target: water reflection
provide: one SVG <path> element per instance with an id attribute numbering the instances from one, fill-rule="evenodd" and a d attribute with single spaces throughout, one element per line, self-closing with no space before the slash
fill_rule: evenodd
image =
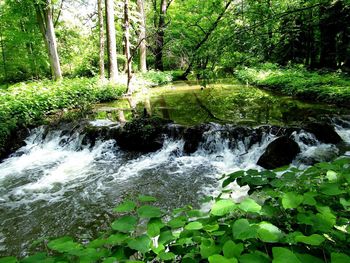
<path id="1" fill-rule="evenodd" d="M 348 114 L 347 110 L 333 107 L 323 104 L 314 104 L 302 102 L 288 97 L 275 95 L 257 88 L 241 84 L 234 80 L 226 80 L 213 82 L 211 83 L 206 80 L 205 82 L 177 82 L 170 85 L 154 88 L 145 94 L 137 94 L 136 96 L 115 102 L 98 106 L 99 108 L 108 106 L 123 110 L 124 118 L 127 120 L 133 117 L 146 114 L 172 120 L 177 123 L 185 125 L 193 125 L 205 122 L 232 123 L 246 125 L 275 124 L 278 125 L 285 125 L 296 124 L 311 118 L 317 119 L 323 116 L 342 114 Z M 127 108 L 125 108 L 125 101 L 127 101 Z"/>

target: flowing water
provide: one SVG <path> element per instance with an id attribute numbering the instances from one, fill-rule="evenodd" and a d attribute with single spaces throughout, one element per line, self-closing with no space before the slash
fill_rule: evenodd
<path id="1" fill-rule="evenodd" d="M 182 83 L 154 90 L 152 94 L 144 94 L 137 99 L 137 103 L 131 108 L 121 105 L 124 101 L 99 106 L 94 120 L 89 125 L 115 127 L 121 125 L 112 118 L 120 116 L 121 110 L 126 120 L 133 111 L 142 115 L 144 108 L 150 113 L 173 120 L 177 123 L 189 125 L 210 121 L 216 122 L 212 123 L 197 151 L 189 156 L 183 153 L 184 140 L 167 137 L 162 149 L 154 153 L 142 154 L 122 151 L 114 140 L 100 140 L 93 147 L 82 143 L 85 135 L 77 129 L 62 127 L 55 129 L 41 127 L 34 129 L 26 140 L 26 145 L 0 164 L 0 256 L 15 254 L 23 256 L 31 250 L 31 244 L 35 241 L 69 234 L 82 241 L 90 240 L 101 230 L 106 229 L 115 216 L 112 212 L 112 208 L 126 198 L 133 198 L 140 194 L 155 196 L 158 200 L 157 204 L 165 211 L 188 204 L 199 207 L 201 199 L 206 195 L 217 193 L 220 185 L 217 179 L 221 174 L 243 169 L 262 169 L 255 164 L 268 145 L 276 136 L 268 128 L 257 141 L 253 134 L 254 129 L 249 128 L 249 135 L 233 139 L 226 136 L 226 131 L 234 130 L 235 126 L 229 123 L 271 124 L 302 121 L 306 118 L 332 118 L 337 131 L 346 142 L 337 146 L 318 142 L 313 135 L 303 131 L 294 132 L 292 136 L 302 150 L 293 164 L 302 168 L 308 164 L 305 160 L 322 161 L 332 159 L 340 155 L 349 154 L 350 132 L 350 122 L 348 117 L 335 117 L 341 110 L 318 105 L 307 104 L 281 97 L 273 96 L 260 90 L 254 89 L 259 96 L 248 98 L 252 91 L 244 86 L 220 84 L 202 89 L 197 84 L 191 85 Z M 235 199 L 243 197 L 248 189 L 234 186 L 236 190 Z M 216 98 L 216 94 L 222 94 L 222 103 Z M 297 112 L 306 112 L 298 118 Z M 292 105 L 289 111 L 284 105 Z M 288 116 L 293 110 L 296 116 Z M 268 103 L 263 106 L 261 98 Z M 232 93 L 240 96 L 231 96 L 227 96 Z M 103 119 L 110 116 L 111 120 Z"/>

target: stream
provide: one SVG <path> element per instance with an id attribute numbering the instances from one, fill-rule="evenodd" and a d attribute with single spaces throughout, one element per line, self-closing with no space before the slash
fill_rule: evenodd
<path id="1" fill-rule="evenodd" d="M 98 139 L 94 145 L 84 143 L 85 134 L 72 124 L 66 124 L 56 128 L 40 127 L 33 129 L 24 146 L 0 164 L 0 256 L 15 255 L 24 256 L 33 250 L 32 244 L 50 238 L 69 235 L 83 242 L 93 239 L 101 231 L 107 228 L 116 217 L 111 210 L 125 198 L 134 198 L 141 194 L 154 196 L 159 200 L 154 204 L 166 211 L 188 204 L 200 208 L 200 200 L 207 195 L 216 195 L 221 188 L 217 178 L 224 173 L 233 172 L 242 169 L 263 169 L 255 164 L 270 142 L 277 138 L 277 134 L 267 127 L 258 138 L 254 135 L 257 127 L 277 125 L 282 127 L 289 126 L 297 126 L 308 120 L 328 120 L 333 126 L 344 142 L 338 145 L 326 144 L 319 141 L 311 134 L 302 130 L 292 133 L 291 137 L 297 142 L 301 150 L 292 165 L 301 168 L 307 167 L 310 162 L 328 161 L 342 155 L 350 155 L 350 125 L 349 110 L 326 105 L 301 102 L 287 97 L 274 95 L 256 88 L 242 85 L 232 79 L 211 83 L 181 82 L 142 91 L 131 99 L 125 99 L 110 103 L 97 105 L 88 120 L 81 121 L 93 127 L 107 127 L 112 129 L 121 125 L 118 120 L 127 121 L 136 115 L 148 114 L 173 121 L 172 126 L 182 125 L 187 127 L 204 123 L 209 123 L 197 150 L 191 154 L 184 154 L 184 140 L 175 136 L 166 136 L 163 146 L 160 150 L 150 153 L 140 153 L 121 150 L 115 140 Z M 237 126 L 243 126 L 248 136 L 228 137 L 229 132 L 237 130 Z M 245 196 L 247 189 L 236 187 L 236 197 Z"/>

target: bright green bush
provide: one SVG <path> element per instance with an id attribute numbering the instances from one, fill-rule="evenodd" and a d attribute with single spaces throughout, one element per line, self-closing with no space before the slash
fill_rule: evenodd
<path id="1" fill-rule="evenodd" d="M 326 73 L 312 72 L 307 70 L 301 66 L 288 67 L 283 69 L 272 63 L 265 63 L 258 67 L 254 68 L 244 68 L 236 70 L 235 74 L 238 79 L 251 84 L 264 87 L 306 100 L 312 100 L 329 103 L 339 104 L 345 106 L 350 106 L 350 79 L 347 77 L 338 73 Z"/>
<path id="2" fill-rule="evenodd" d="M 320 163 L 303 171 L 293 168 L 286 170 L 265 171 L 259 172 L 254 170 L 240 171 L 222 177 L 223 183 L 222 193 L 214 199 L 209 212 L 204 212 L 186 207 L 178 209 L 167 215 L 153 205 L 149 205 L 157 199 L 147 196 L 139 196 L 137 200 L 126 200 L 113 210 L 119 215 L 111 225 L 111 231 L 85 245 L 79 244 L 69 237 L 64 237 L 50 241 L 47 245 L 48 251 L 25 258 L 19 262 L 199 262 L 222 263 L 228 262 L 253 263 L 265 262 L 284 263 L 316 263 L 320 262 L 343 263 L 350 262 L 349 250 L 350 228 L 350 159 L 344 158 L 330 163 Z M 251 195 L 236 203 L 231 197 L 230 184 L 236 180 L 240 186 L 249 185 Z M 17 262 L 17 258 L 9 257 L 0 262 Z"/>
<path id="3" fill-rule="evenodd" d="M 140 76 L 146 81 L 150 82 L 152 86 L 155 86 L 169 83 L 170 82 L 173 80 L 172 72 L 170 71 L 166 72 L 156 71 L 151 70 L 146 73 L 140 73 Z"/>
<path id="4" fill-rule="evenodd" d="M 0 149 L 2 148 L 7 137 L 19 126 L 23 127 L 35 124 L 39 121 L 43 120 L 45 114 L 62 109 L 68 109 L 79 108 L 83 109 L 95 102 L 112 100 L 118 98 L 126 89 L 123 85 L 115 86 L 106 85 L 102 86 L 98 84 L 97 78 L 90 79 L 86 78 L 77 78 L 73 79 L 67 79 L 57 82 L 53 82 L 48 80 L 44 81 L 25 83 L 19 83 L 9 87 L 7 90 L 0 90 Z"/>

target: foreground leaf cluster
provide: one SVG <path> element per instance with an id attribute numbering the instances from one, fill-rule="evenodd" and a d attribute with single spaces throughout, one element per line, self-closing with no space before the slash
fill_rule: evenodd
<path id="1" fill-rule="evenodd" d="M 111 231 L 85 245 L 79 244 L 69 237 L 64 237 L 50 241 L 47 245 L 49 252 L 37 254 L 20 260 L 20 262 L 199 262 L 222 263 L 229 262 L 252 263 L 317 263 L 321 262 L 342 263 L 350 262 L 349 248 L 350 236 L 350 158 L 342 158 L 330 163 L 321 163 L 302 171 L 295 168 L 282 169 L 271 171 L 258 171 L 252 170 L 236 172 L 222 177 L 222 192 L 217 198 L 211 198 L 211 209 L 207 212 L 195 210 L 188 206 L 178 209 L 167 215 L 151 204 L 157 199 L 147 196 L 139 196 L 137 200 L 126 200 L 114 209 L 118 216 L 111 226 Z M 230 195 L 235 195 L 230 189 L 231 183 L 237 183 L 241 186 L 250 185 L 249 195 L 239 202 L 234 202 Z M 0 263 L 9 262 L 18 262 L 15 257 L 1 258 Z"/>

